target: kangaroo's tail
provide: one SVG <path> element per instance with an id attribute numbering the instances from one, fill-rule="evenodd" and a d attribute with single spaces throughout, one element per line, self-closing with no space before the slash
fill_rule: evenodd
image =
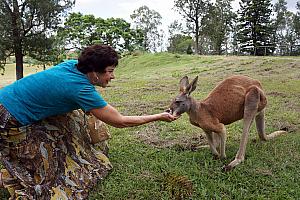
<path id="1" fill-rule="evenodd" d="M 273 132 L 272 133 L 267 135 L 267 140 L 269 140 L 284 134 L 287 134 L 289 132 L 285 131 L 279 130 L 281 131 L 277 131 Z"/>

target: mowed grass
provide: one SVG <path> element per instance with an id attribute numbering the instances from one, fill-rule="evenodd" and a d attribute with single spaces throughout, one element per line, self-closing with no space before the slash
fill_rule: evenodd
<path id="1" fill-rule="evenodd" d="M 0 88 L 4 87 L 4 86 L 9 84 L 15 81 L 16 79 L 16 68 L 15 64 L 11 63 L 5 66 L 4 74 L 2 74 L 2 69 L 0 69 Z M 26 64 L 24 64 L 24 76 L 27 76 L 43 70 L 42 67 L 34 66 Z"/>
<path id="2" fill-rule="evenodd" d="M 158 113 L 166 109 L 179 90 L 179 81 L 184 75 L 188 75 L 191 79 L 198 75 L 199 79 L 197 88 L 192 95 L 197 99 L 205 98 L 218 82 L 227 77 L 234 74 L 248 75 L 261 81 L 268 99 L 268 105 L 266 111 L 266 133 L 281 129 L 288 129 L 288 134 L 267 142 L 260 142 L 256 133 L 255 126 L 252 127 L 247 147 L 245 161 L 233 170 L 226 173 L 221 170 L 222 166 L 229 163 L 234 157 L 239 147 L 242 128 L 242 120 L 227 126 L 228 137 L 226 149 L 227 159 L 223 160 L 214 160 L 209 149 L 200 147 L 207 144 L 203 131 L 191 125 L 186 114 L 173 123 L 157 122 L 136 127 L 121 129 L 109 127 L 112 137 L 109 143 L 109 157 L 114 167 L 109 176 L 102 180 L 91 193 L 89 199 L 120 200 L 175 199 L 181 194 L 182 199 L 300 199 L 300 100 L 300 57 L 248 57 L 177 55 L 164 53 L 129 56 L 122 59 L 115 73 L 116 79 L 112 81 L 110 86 L 101 92 L 105 99 L 123 114 L 130 115 L 141 115 Z M 192 189 L 188 187 L 191 183 Z"/>

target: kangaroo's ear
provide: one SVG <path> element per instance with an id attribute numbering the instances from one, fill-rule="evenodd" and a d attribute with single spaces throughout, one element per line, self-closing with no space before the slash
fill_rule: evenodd
<path id="1" fill-rule="evenodd" d="M 187 92 L 186 88 L 188 87 L 189 83 L 188 77 L 186 76 L 185 76 L 180 80 L 179 84 L 180 82 L 180 92 L 186 93 Z"/>
<path id="2" fill-rule="evenodd" d="M 189 96 L 196 88 L 198 79 L 198 76 L 196 76 L 194 80 L 187 86 L 186 91 Z"/>

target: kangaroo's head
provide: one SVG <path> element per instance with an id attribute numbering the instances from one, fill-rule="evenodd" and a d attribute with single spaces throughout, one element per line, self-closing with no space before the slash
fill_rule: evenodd
<path id="1" fill-rule="evenodd" d="M 198 80 L 198 75 L 190 84 L 187 76 L 184 76 L 180 81 L 180 91 L 179 95 L 175 97 L 175 98 L 172 102 L 168 110 L 172 115 L 176 116 L 180 115 L 185 112 L 189 111 L 191 106 L 191 99 L 190 94 L 196 89 L 196 85 Z"/>

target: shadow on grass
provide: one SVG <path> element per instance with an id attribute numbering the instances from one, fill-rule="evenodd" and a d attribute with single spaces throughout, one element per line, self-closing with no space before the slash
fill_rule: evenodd
<path id="1" fill-rule="evenodd" d="M 5 200 L 9 199 L 9 194 L 7 190 L 5 189 L 0 189 L 0 200 Z"/>

